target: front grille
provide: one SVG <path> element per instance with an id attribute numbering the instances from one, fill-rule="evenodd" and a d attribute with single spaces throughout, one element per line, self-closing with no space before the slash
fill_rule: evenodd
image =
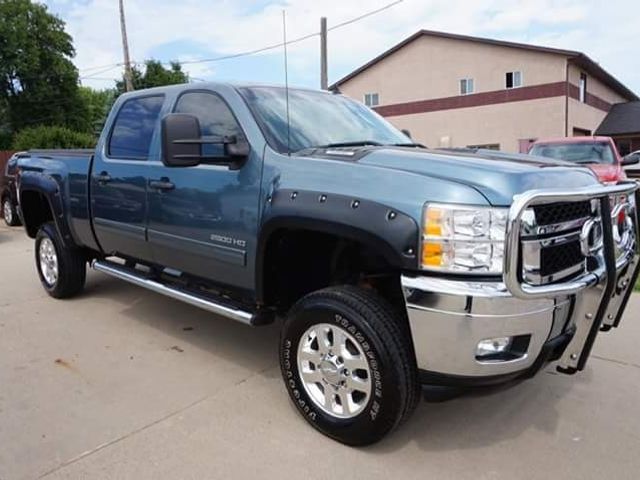
<path id="1" fill-rule="evenodd" d="M 589 201 L 583 202 L 568 202 L 558 203 L 536 206 L 534 208 L 536 223 L 540 226 L 542 226 L 568 222 L 582 218 L 588 217 L 592 215 L 592 209 Z"/>
<path id="2" fill-rule="evenodd" d="M 523 225 L 521 233 L 522 263 L 523 279 L 533 285 L 541 285 L 565 281 L 584 273 L 587 266 L 586 258 L 583 254 L 580 242 L 580 236 L 583 225 L 597 214 L 590 201 L 564 202 L 533 206 L 527 222 Z"/>
<path id="3" fill-rule="evenodd" d="M 568 270 L 584 263 L 584 257 L 582 253 L 579 241 L 573 241 L 568 243 L 546 247 L 541 249 L 540 254 L 540 275 L 543 277 L 548 277 Z M 565 277 L 563 274 L 563 279 L 570 275 L 568 272 Z"/>

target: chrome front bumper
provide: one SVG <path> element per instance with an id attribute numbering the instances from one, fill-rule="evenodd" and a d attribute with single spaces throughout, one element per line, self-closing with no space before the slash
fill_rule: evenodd
<path id="1" fill-rule="evenodd" d="M 441 279 L 433 277 L 403 275 L 401 279 L 418 368 L 433 374 L 467 378 L 498 377 L 527 372 L 540 366 L 540 359 L 547 345 L 555 339 L 564 336 L 558 370 L 565 373 L 573 373 L 584 368 L 598 331 L 617 327 L 638 275 L 640 255 L 638 248 L 638 215 L 634 211 L 634 240 L 632 249 L 616 259 L 611 222 L 603 222 L 604 243 L 598 268 L 570 282 L 540 286 L 524 284 L 521 273 L 519 243 L 520 220 L 524 211 L 533 205 L 565 201 L 577 201 L 596 198 L 601 201 L 603 219 L 611 217 L 610 195 L 621 194 L 634 195 L 639 206 L 635 183 L 620 186 L 591 188 L 576 192 L 540 191 L 530 192 L 515 198 L 510 214 L 505 253 L 505 273 L 501 282 L 485 282 Z M 523 348 L 506 359 L 485 361 L 475 355 L 479 341 L 497 337 L 514 337 L 526 339 Z"/>

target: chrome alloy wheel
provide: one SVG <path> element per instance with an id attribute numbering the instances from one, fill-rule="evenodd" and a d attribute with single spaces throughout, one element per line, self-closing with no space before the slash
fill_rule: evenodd
<path id="1" fill-rule="evenodd" d="M 356 417 L 366 407 L 371 396 L 372 386 L 371 371 L 362 347 L 352 335 L 340 327 L 325 323 L 311 326 L 303 335 L 299 343 L 297 353 L 297 365 L 301 381 L 307 394 L 318 407 L 334 417 L 346 419 Z"/>
<path id="2" fill-rule="evenodd" d="M 56 251 L 53 242 L 48 238 L 44 238 L 40 243 L 38 251 L 40 262 L 40 271 L 47 284 L 51 287 L 55 285 L 58 279 L 58 261 Z"/>
<path id="3" fill-rule="evenodd" d="M 3 203 L 3 215 L 5 220 L 7 224 L 12 224 L 13 222 L 13 211 L 12 206 L 9 199 L 6 199 Z"/>

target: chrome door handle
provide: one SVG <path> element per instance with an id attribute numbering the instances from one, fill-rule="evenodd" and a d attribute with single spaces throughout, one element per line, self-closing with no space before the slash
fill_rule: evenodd
<path id="1" fill-rule="evenodd" d="M 162 177 L 164 178 L 162 178 L 158 180 L 149 180 L 149 187 L 152 188 L 160 190 L 172 190 L 176 187 L 175 186 L 172 182 L 170 182 L 168 178 Z"/>
<path id="2" fill-rule="evenodd" d="M 110 182 L 112 179 L 109 174 L 105 171 L 104 171 L 99 174 L 94 176 L 95 180 L 100 184 L 104 184 Z"/>

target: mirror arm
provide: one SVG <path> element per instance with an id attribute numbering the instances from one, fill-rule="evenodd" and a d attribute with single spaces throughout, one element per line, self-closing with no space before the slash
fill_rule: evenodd
<path id="1" fill-rule="evenodd" d="M 178 139 L 173 141 L 173 144 L 217 144 L 222 145 L 229 144 L 233 144 L 238 142 L 237 138 L 234 134 L 233 136 L 213 137 L 203 137 L 196 139 Z"/>

